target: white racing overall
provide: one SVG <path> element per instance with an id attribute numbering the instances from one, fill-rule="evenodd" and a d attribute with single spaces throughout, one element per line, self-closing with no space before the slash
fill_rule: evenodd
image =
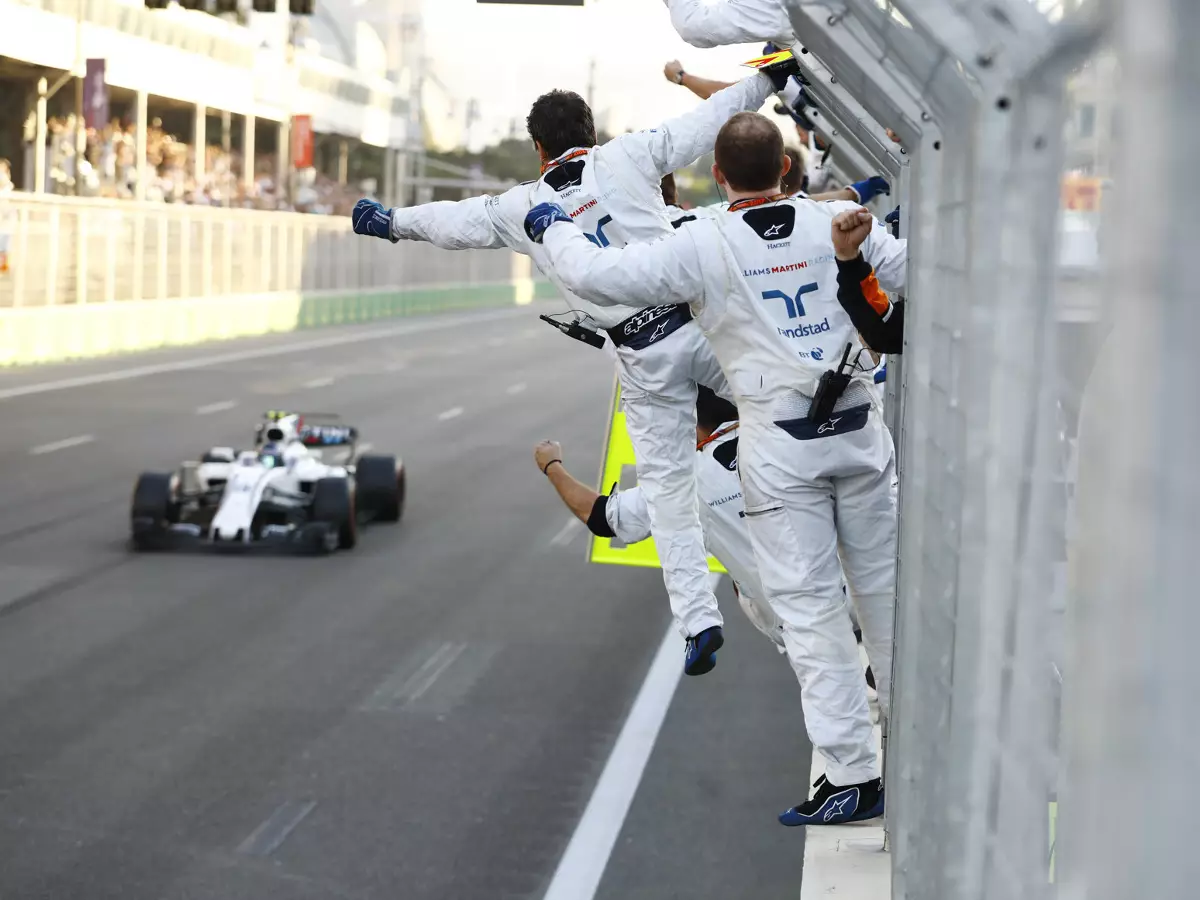
<path id="1" fill-rule="evenodd" d="M 688 299 L 730 382 L 740 412 L 740 471 L 749 528 L 762 587 L 783 625 L 788 654 L 801 682 L 807 728 L 813 745 L 826 758 L 828 779 L 835 785 L 857 784 L 880 776 L 866 693 L 854 638 L 846 627 L 840 588 L 839 553 L 878 686 L 881 712 L 888 713 L 894 611 L 896 511 L 893 489 L 894 449 L 870 375 L 874 366 L 837 299 L 837 271 L 831 236 L 832 216 L 857 204 L 782 198 L 733 204 L 724 216 L 684 224 L 671 239 L 604 252 L 563 222 L 549 228 L 543 241 L 557 273 L 570 289 L 593 301 L 632 304 Z M 861 248 L 885 288 L 899 290 L 906 277 L 906 245 L 878 224 Z M 807 411 L 823 372 L 837 366 L 847 345 L 862 366 L 828 420 L 808 422 Z"/>
<path id="2" fill-rule="evenodd" d="M 543 247 L 528 240 L 523 225 L 531 206 L 547 201 L 558 202 L 598 247 L 655 241 L 674 232 L 659 188 L 662 178 L 712 150 L 721 127 L 737 112 L 758 110 L 774 90 L 769 76 L 758 74 L 715 94 L 692 111 L 653 130 L 620 136 L 599 147 L 574 149 L 548 164 L 540 181 L 521 185 L 501 195 L 393 210 L 392 237 L 427 241 L 451 249 L 508 247 L 528 255 L 562 291 L 570 309 L 585 312 L 590 326 L 607 332 L 614 344 L 628 431 L 636 452 L 639 483 L 645 493 L 673 614 L 682 635 L 693 636 L 723 621 L 711 589 L 697 504 L 694 467 L 696 384 L 703 384 L 728 398 L 728 386 L 717 360 L 685 303 L 675 299 L 648 310 L 641 306 L 600 306 L 570 294 L 547 263 Z"/>

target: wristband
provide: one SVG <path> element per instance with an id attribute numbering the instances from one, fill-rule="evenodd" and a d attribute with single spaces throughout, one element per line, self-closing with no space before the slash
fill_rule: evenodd
<path id="1" fill-rule="evenodd" d="M 684 82 L 684 79 L 687 73 L 681 69 L 678 76 L 677 80 L 677 84 L 682 86 Z"/>
<path id="2" fill-rule="evenodd" d="M 550 466 L 556 463 L 562 465 L 562 459 L 551 459 L 545 466 L 542 470 L 544 475 L 548 475 L 548 470 Z"/>

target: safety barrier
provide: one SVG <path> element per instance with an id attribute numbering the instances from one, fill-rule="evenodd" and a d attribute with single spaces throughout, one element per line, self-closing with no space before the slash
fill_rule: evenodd
<path id="1" fill-rule="evenodd" d="M 0 365 L 69 358 L 445 309 L 530 302 L 537 291 L 528 259 L 505 251 L 446 252 L 427 245 L 368 240 L 353 235 L 347 218 L 159 204 L 147 204 L 14 194 L 0 201 L 0 247 L 7 241 L 7 271 L 0 272 Z"/>
<path id="2" fill-rule="evenodd" d="M 889 410 L 899 451 L 901 514 L 895 689 L 886 750 L 893 897 L 905 899 L 1194 897 L 1200 873 L 1189 843 L 1195 730 L 1187 663 L 1198 617 L 1191 560 L 1200 544 L 1200 480 L 1188 451 L 1200 436 L 1200 409 L 1190 388 L 1188 337 L 1200 323 L 1183 235 L 1143 177 L 1164 185 L 1184 176 L 1200 127 L 1193 103 L 1200 78 L 1190 60 L 1200 32 L 1200 7 L 1187 0 L 992 0 L 982 4 L 945 0 L 784 0 L 801 45 L 813 98 L 845 144 L 896 179 L 910 258 L 906 351 L 889 362 Z M 901 135 L 902 151 L 879 137 L 886 127 Z"/>

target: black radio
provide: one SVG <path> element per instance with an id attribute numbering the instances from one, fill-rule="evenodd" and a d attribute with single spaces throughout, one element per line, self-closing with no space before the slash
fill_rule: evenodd
<path id="1" fill-rule="evenodd" d="M 540 315 L 539 318 L 554 327 L 566 336 L 597 348 L 604 348 L 605 338 L 598 333 L 582 327 L 577 322 L 571 323 L 559 322 L 545 315 Z"/>

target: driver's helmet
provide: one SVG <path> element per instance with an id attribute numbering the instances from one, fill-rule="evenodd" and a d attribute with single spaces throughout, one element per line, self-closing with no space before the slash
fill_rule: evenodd
<path id="1" fill-rule="evenodd" d="M 259 461 L 268 468 L 281 467 L 285 466 L 284 453 L 284 449 L 282 445 L 276 442 L 271 442 L 264 445 L 259 454 Z"/>
<path id="2" fill-rule="evenodd" d="M 264 434 L 266 441 L 281 443 L 298 438 L 300 423 L 300 416 L 293 414 L 273 413 L 269 415 L 270 423 L 266 429 Z"/>

